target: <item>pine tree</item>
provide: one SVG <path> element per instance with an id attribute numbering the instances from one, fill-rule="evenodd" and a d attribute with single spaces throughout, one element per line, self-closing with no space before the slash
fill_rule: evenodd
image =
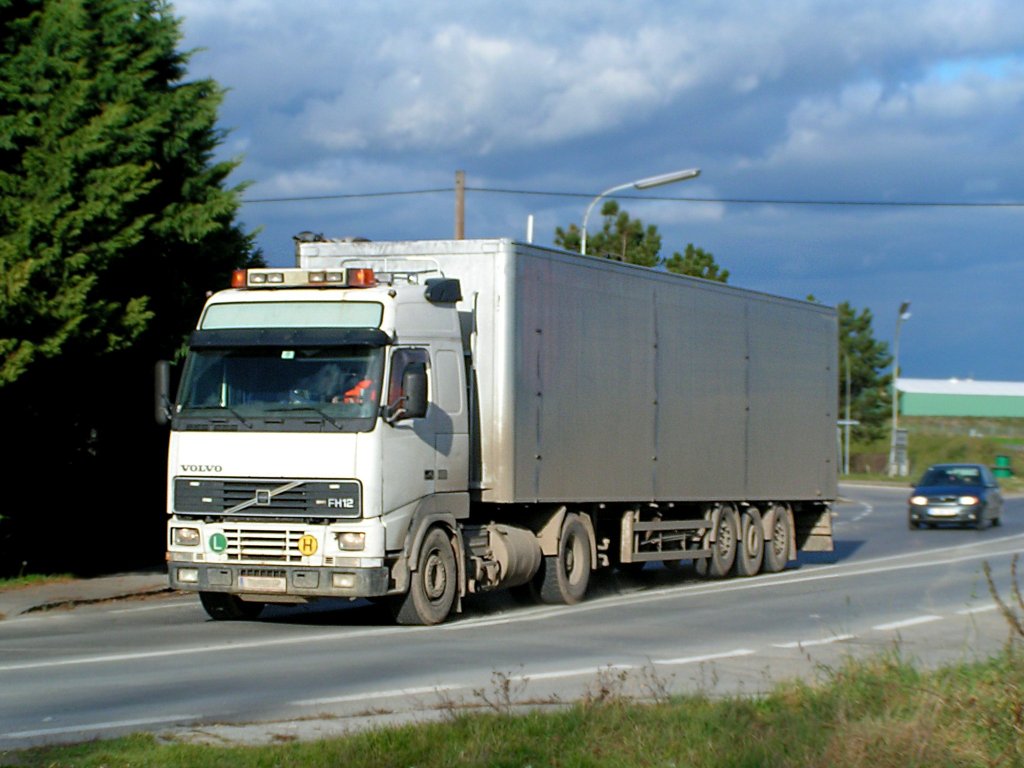
<path id="1" fill-rule="evenodd" d="M 696 247 L 691 243 L 686 246 L 685 254 L 674 253 L 672 257 L 664 261 L 666 269 L 671 272 L 724 283 L 728 281 L 729 271 L 719 266 L 711 253 Z"/>
<path id="2" fill-rule="evenodd" d="M 846 414 L 846 379 L 848 366 L 850 379 L 850 417 L 860 422 L 853 432 L 862 439 L 871 440 L 883 437 L 891 406 L 891 376 L 881 372 L 893 363 L 887 342 L 875 340 L 872 324 L 873 316 L 869 309 L 864 309 L 859 312 L 845 300 L 837 306 L 839 325 L 839 384 L 840 412 Z"/>
<path id="3" fill-rule="evenodd" d="M 649 267 L 664 267 L 667 271 L 726 283 L 730 272 L 719 267 L 711 253 L 688 244 L 685 250 L 685 256 L 675 252 L 671 258 L 663 259 L 660 255 L 662 239 L 655 225 L 645 226 L 640 219 L 634 219 L 613 200 L 607 200 L 602 207 L 603 222 L 601 230 L 595 234 L 588 233 L 587 254 Z M 555 244 L 567 250 L 579 252 L 581 248 L 582 233 L 577 225 L 571 224 L 566 228 L 556 227 Z"/>

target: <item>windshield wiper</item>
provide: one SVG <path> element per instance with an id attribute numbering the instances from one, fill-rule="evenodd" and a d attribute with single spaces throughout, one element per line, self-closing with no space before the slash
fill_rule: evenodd
<path id="1" fill-rule="evenodd" d="M 344 431 L 343 425 L 338 421 L 333 418 L 322 408 L 312 404 L 294 404 L 292 405 L 266 409 L 267 413 L 310 411 L 317 413 L 325 420 L 340 431 Z"/>
<path id="2" fill-rule="evenodd" d="M 194 407 L 184 406 L 183 412 L 177 415 L 196 418 L 195 413 L 207 411 L 227 411 L 245 427 L 251 430 L 255 427 L 248 421 L 237 411 L 229 406 L 208 406 L 198 406 Z"/>

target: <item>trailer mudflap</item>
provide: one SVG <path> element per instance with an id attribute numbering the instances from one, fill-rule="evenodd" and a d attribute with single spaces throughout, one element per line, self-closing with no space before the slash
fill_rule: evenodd
<path id="1" fill-rule="evenodd" d="M 809 552 L 834 552 L 832 529 L 832 511 L 830 505 L 824 505 L 816 509 L 805 509 L 802 514 L 796 515 L 796 533 L 797 547 L 800 551 Z"/>

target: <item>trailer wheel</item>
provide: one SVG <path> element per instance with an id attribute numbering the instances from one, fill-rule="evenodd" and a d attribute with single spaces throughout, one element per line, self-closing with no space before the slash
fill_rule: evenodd
<path id="1" fill-rule="evenodd" d="M 217 592 L 200 592 L 199 595 L 201 604 L 211 619 L 221 621 L 251 620 L 257 618 L 263 610 L 265 604 L 261 602 L 244 601 L 236 595 Z"/>
<path id="2" fill-rule="evenodd" d="M 720 578 L 729 574 L 733 567 L 737 557 L 737 551 L 739 543 L 739 516 L 733 504 L 723 504 L 719 512 L 718 521 L 715 531 L 715 541 L 710 544 L 711 556 L 696 561 L 695 565 L 699 575 L 715 578 Z"/>
<path id="3" fill-rule="evenodd" d="M 394 616 L 397 623 L 405 625 L 434 625 L 443 622 L 453 609 L 457 588 L 457 565 L 450 540 L 442 529 L 435 527 L 428 532 L 421 543 L 417 568 L 410 575 L 410 584 L 408 592 L 394 603 Z"/>
<path id="4" fill-rule="evenodd" d="M 788 562 L 790 549 L 794 534 L 791 514 L 787 508 L 780 506 L 775 509 L 771 540 L 765 542 L 764 556 L 762 570 L 769 573 L 781 572 Z"/>
<path id="5" fill-rule="evenodd" d="M 736 556 L 735 571 L 738 576 L 752 576 L 757 574 L 761 567 L 764 555 L 764 533 L 761 515 L 758 510 L 752 507 L 747 507 L 740 516 L 740 529 L 739 546 Z"/>
<path id="6" fill-rule="evenodd" d="M 588 530 L 577 514 L 567 514 L 564 520 L 559 538 L 558 551 L 557 555 L 545 556 L 539 577 L 539 596 L 543 602 L 551 604 L 575 604 L 581 601 L 585 595 L 588 586 L 591 569 L 591 544 Z"/>

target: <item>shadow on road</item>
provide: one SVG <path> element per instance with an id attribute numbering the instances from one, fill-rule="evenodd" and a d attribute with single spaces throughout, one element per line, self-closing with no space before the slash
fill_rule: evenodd
<path id="1" fill-rule="evenodd" d="M 338 600 L 325 600 L 308 605 L 284 606 L 268 605 L 258 620 L 280 625 L 369 627 L 394 626 L 392 614 L 386 600 L 370 601 L 362 599 L 354 601 Z M 650 563 L 643 569 L 620 570 L 612 568 L 592 573 L 587 599 L 617 596 L 676 586 L 713 583 L 697 574 L 692 562 L 684 562 L 670 566 L 658 563 Z M 487 618 L 526 609 L 538 604 L 525 599 L 514 590 L 501 590 L 493 592 L 466 596 L 462 602 L 462 612 L 451 617 L 448 621 L 455 621 Z M 837 551 L 832 553 L 817 553 L 813 558 L 808 554 L 801 554 L 800 559 L 789 566 L 789 570 L 808 564 L 827 564 L 851 556 L 861 542 L 837 542 Z"/>

